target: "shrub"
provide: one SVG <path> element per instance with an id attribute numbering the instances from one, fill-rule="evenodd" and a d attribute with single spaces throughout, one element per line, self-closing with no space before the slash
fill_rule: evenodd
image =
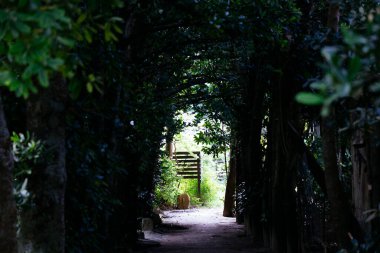
<path id="1" fill-rule="evenodd" d="M 180 193 L 178 188 L 179 186 L 180 179 L 177 175 L 177 171 L 176 169 L 175 162 L 170 159 L 166 156 L 162 156 L 160 166 L 161 171 L 159 179 L 155 189 L 155 204 L 158 206 L 174 207 L 177 202 L 177 197 Z"/>
<path id="2" fill-rule="evenodd" d="M 201 198 L 198 197 L 198 186 L 197 179 L 190 179 L 192 180 L 184 179 L 181 180 L 180 189 L 181 192 L 185 192 L 189 194 L 191 198 L 191 204 L 196 206 L 200 205 L 207 206 L 220 206 L 223 202 L 223 192 L 224 186 L 220 183 L 217 180 L 216 172 L 209 168 L 205 166 L 202 171 L 201 192 Z"/>

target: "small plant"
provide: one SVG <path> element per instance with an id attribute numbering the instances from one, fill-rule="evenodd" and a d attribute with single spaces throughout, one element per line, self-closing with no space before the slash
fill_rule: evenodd
<path id="1" fill-rule="evenodd" d="M 36 140 L 27 132 L 25 135 L 21 133 L 12 133 L 11 140 L 13 144 L 13 151 L 15 164 L 14 171 L 14 178 L 15 182 L 14 191 L 17 203 L 19 206 L 26 203 L 30 194 L 27 189 L 28 181 L 28 177 L 32 174 L 32 170 L 33 166 L 37 163 L 43 150 L 43 145 L 40 140 Z"/>
<path id="2" fill-rule="evenodd" d="M 155 201 L 157 206 L 163 206 L 174 207 L 177 202 L 177 197 L 180 193 L 178 188 L 180 180 L 180 177 L 177 176 L 177 172 L 175 162 L 170 159 L 166 156 L 161 158 L 161 162 L 160 167 L 161 171 L 159 180 L 156 186 L 155 193 L 156 200 Z"/>

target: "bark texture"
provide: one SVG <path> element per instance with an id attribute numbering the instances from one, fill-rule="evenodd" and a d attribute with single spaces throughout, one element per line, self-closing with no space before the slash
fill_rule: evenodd
<path id="1" fill-rule="evenodd" d="M 351 145 L 352 173 L 352 203 L 354 207 L 354 212 L 355 216 L 363 229 L 367 232 L 369 232 L 369 223 L 365 222 L 367 216 L 366 216 L 364 212 L 370 209 L 370 201 L 369 180 L 368 176 L 369 176 L 367 148 L 368 146 L 365 140 L 365 134 L 363 130 L 357 128 L 352 136 Z"/>
<path id="2" fill-rule="evenodd" d="M 16 205 L 13 193 L 13 176 L 12 172 L 13 168 L 13 158 L 10 137 L 4 113 L 1 97 L 0 95 L 0 251 L 3 253 L 17 253 L 16 223 L 17 221 L 17 212 Z"/>
<path id="3" fill-rule="evenodd" d="M 380 164 L 380 124 L 378 123 L 373 126 L 371 130 L 372 134 L 369 140 L 371 148 L 371 150 L 369 153 L 370 158 L 369 161 L 369 182 L 368 186 L 370 202 L 371 208 L 378 209 L 380 208 L 380 168 L 379 170 Z M 380 219 L 373 219 L 371 222 L 371 230 L 373 234 L 380 234 Z"/>
<path id="4" fill-rule="evenodd" d="M 270 214 L 272 218 L 270 222 L 270 228 L 271 232 L 270 239 L 270 246 L 273 252 L 286 252 L 288 253 L 301 252 L 298 248 L 300 243 L 299 238 L 299 228 L 297 228 L 296 195 L 295 191 L 297 176 L 297 171 L 300 167 L 302 159 L 296 147 L 293 143 L 294 141 L 288 127 L 288 122 L 297 120 L 297 106 L 293 101 L 295 91 L 295 87 L 287 84 L 290 83 L 291 71 L 289 74 L 280 80 L 279 84 L 273 87 L 273 104 L 271 110 L 271 129 L 270 137 L 272 142 L 271 146 L 272 154 L 270 165 L 271 189 L 271 195 L 269 201 L 271 210 Z M 282 88 L 287 86 L 287 90 Z M 283 108 L 289 108 L 284 111 Z"/>
<path id="5" fill-rule="evenodd" d="M 349 239 L 349 233 L 359 240 L 363 239 L 362 231 L 357 221 L 354 217 L 351 211 L 350 205 L 346 196 L 345 195 L 342 184 L 339 178 L 339 169 L 337 163 L 336 137 L 334 115 L 332 112 L 332 115 L 322 120 L 322 140 L 323 156 L 325 168 L 325 180 L 327 193 L 330 206 L 330 222 L 333 236 L 340 247 L 349 246 L 350 244 Z"/>
<path id="6" fill-rule="evenodd" d="M 65 81 L 61 77 L 57 76 L 51 82 L 49 88 L 40 91 L 39 94 L 30 98 L 27 104 L 27 122 L 28 130 L 38 139 L 42 140 L 44 145 L 44 153 L 41 160 L 33 171 L 29 182 L 33 204 L 31 209 L 24 212 L 22 217 L 23 239 L 25 239 L 26 249 L 32 252 L 61 253 L 65 252 L 65 226 L 64 209 L 66 178 L 65 156 L 66 152 L 65 143 L 65 108 L 67 97 L 67 89 Z"/>
<path id="7" fill-rule="evenodd" d="M 224 205 L 223 216 L 228 217 L 234 217 L 235 213 L 234 211 L 235 207 L 235 199 L 236 179 L 236 157 L 235 146 L 234 143 L 231 147 L 231 152 L 229 166 L 230 167 L 228 176 L 227 181 L 225 196 Z"/>
<path id="8" fill-rule="evenodd" d="M 332 1 L 330 0 L 330 2 L 328 12 L 328 16 L 327 25 L 332 31 L 337 32 L 339 31 L 340 10 L 339 2 L 338 4 L 336 1 Z"/>

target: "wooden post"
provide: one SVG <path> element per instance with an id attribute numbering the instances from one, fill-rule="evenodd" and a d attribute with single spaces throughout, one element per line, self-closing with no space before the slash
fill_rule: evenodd
<path id="1" fill-rule="evenodd" d="M 200 154 L 199 152 L 197 162 L 198 178 L 198 196 L 200 199 L 201 195 L 201 167 Z"/>
<path id="2" fill-rule="evenodd" d="M 170 159 L 173 159 L 173 153 L 174 149 L 173 146 L 174 146 L 172 141 L 168 139 L 167 138 L 166 149 L 167 154 Z"/>

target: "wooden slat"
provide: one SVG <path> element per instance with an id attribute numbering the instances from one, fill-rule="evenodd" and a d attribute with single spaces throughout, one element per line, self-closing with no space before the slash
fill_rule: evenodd
<path id="1" fill-rule="evenodd" d="M 198 165 L 196 164 L 177 164 L 177 167 L 182 168 L 198 168 Z"/>
<path id="2" fill-rule="evenodd" d="M 179 158 L 174 157 L 173 160 L 176 161 L 184 161 L 193 160 L 197 160 L 200 158 L 196 157 L 184 157 L 186 158 L 178 157 Z"/>
<path id="3" fill-rule="evenodd" d="M 195 168 L 195 169 L 199 167 L 200 166 L 195 165 L 181 164 L 182 165 L 177 164 L 177 168 L 181 169 L 184 168 Z"/>
<path id="4" fill-rule="evenodd" d="M 173 161 L 178 162 L 195 162 L 199 161 L 199 159 L 193 158 L 189 159 L 176 159 Z"/>
<path id="5" fill-rule="evenodd" d="M 198 162 L 198 160 L 176 160 L 178 161 L 174 161 L 178 164 L 183 164 L 190 163 L 197 164 Z"/>
<path id="6" fill-rule="evenodd" d="M 197 168 L 180 168 L 177 170 L 182 171 L 191 171 L 189 170 L 199 171 L 199 169 Z"/>
<path id="7" fill-rule="evenodd" d="M 188 179 L 198 179 L 198 176 L 184 176 L 181 178 Z"/>
<path id="8" fill-rule="evenodd" d="M 188 164 L 177 164 L 177 166 L 176 167 L 180 169 L 185 168 L 197 168 L 200 166 Z"/>
<path id="9" fill-rule="evenodd" d="M 175 152 L 175 154 L 198 154 L 199 156 L 200 152 L 200 151 L 189 152 L 185 151 L 177 151 L 179 152 Z"/>
<path id="10" fill-rule="evenodd" d="M 176 160 L 177 159 L 196 159 L 199 157 L 197 156 L 185 155 L 181 155 L 177 156 L 179 155 L 175 155 L 172 157 Z"/>

